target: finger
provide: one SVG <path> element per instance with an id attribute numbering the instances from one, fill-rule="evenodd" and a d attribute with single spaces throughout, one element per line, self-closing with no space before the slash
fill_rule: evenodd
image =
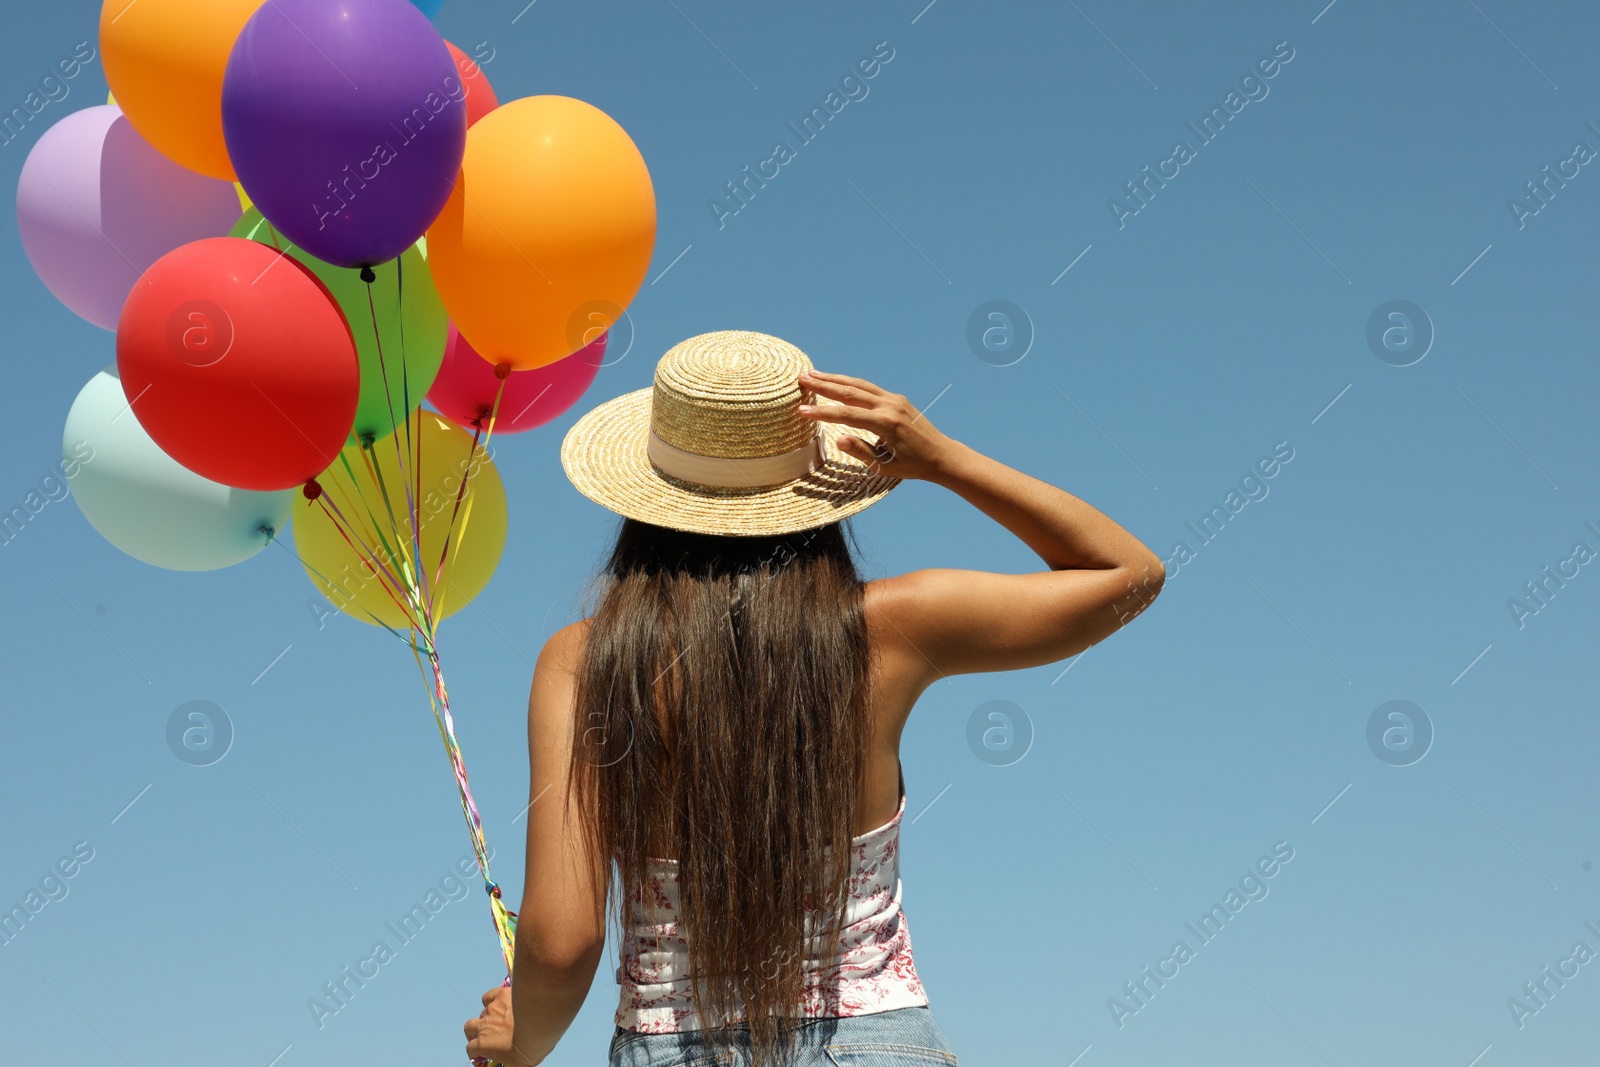
<path id="1" fill-rule="evenodd" d="M 883 395 L 850 383 L 818 379 L 801 379 L 802 385 L 818 395 L 860 406 L 872 406 Z"/>
<path id="2" fill-rule="evenodd" d="M 463 1034 L 470 1040 L 476 1037 L 481 1028 L 482 1022 L 481 1018 L 475 1018 L 467 1021 L 463 1027 Z"/>
<path id="3" fill-rule="evenodd" d="M 798 411 L 804 417 L 808 417 L 824 422 L 841 424 L 871 430 L 876 433 L 884 433 L 888 428 L 888 420 L 877 412 L 869 409 L 853 407 L 848 405 L 827 404 L 823 405 L 802 405 Z"/>
<path id="4" fill-rule="evenodd" d="M 489 1005 L 500 994 L 500 986 L 483 994 L 481 1000 L 485 1006 Z"/>
<path id="5" fill-rule="evenodd" d="M 813 368 L 809 375 L 814 379 L 821 381 L 836 382 L 855 387 L 876 395 L 887 395 L 888 391 L 877 385 L 863 378 L 852 376 L 819 371 Z"/>

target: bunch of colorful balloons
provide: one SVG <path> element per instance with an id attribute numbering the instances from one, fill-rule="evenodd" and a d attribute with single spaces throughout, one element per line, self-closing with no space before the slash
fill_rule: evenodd
<path id="1" fill-rule="evenodd" d="M 47 288 L 77 315 L 115 333 L 115 361 L 83 386 L 66 420 L 63 452 L 80 460 L 74 494 L 90 523 L 115 546 L 146 562 L 183 571 L 224 567 L 248 558 L 293 526 L 293 549 L 320 590 L 350 616 L 397 630 L 432 626 L 476 596 L 495 570 L 507 535 L 504 490 L 486 449 L 489 435 L 545 424 L 579 399 L 602 362 L 608 329 L 640 289 L 653 250 L 656 216 L 651 176 L 630 136 L 603 111 L 572 97 L 539 94 L 499 104 L 482 70 L 433 27 L 434 0 L 105 0 L 98 36 L 112 102 L 68 114 L 42 135 L 23 166 L 17 197 L 19 229 L 29 259 Z"/>

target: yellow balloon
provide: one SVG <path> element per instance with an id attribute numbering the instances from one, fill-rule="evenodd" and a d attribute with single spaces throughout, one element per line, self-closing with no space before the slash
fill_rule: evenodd
<path id="1" fill-rule="evenodd" d="M 241 184 L 236 181 L 234 184 L 237 196 L 240 202 L 242 211 L 248 212 L 254 204 Z"/>
<path id="2" fill-rule="evenodd" d="M 419 569 L 413 559 L 413 529 L 406 504 L 408 479 L 402 475 L 397 450 L 408 447 L 405 428 L 376 441 L 364 457 L 359 445 L 346 446 L 339 460 L 317 479 L 327 500 L 301 501 L 292 522 L 294 544 L 314 586 L 341 611 L 368 624 L 384 623 L 404 633 L 416 611 L 410 604 L 404 611 L 394 598 L 406 599 L 383 574 L 394 574 L 402 583 Z M 410 421 L 410 450 L 404 463 L 421 528 L 421 566 L 433 603 L 432 613 L 435 623 L 461 609 L 487 585 L 502 555 L 507 533 L 507 507 L 503 484 L 487 451 L 462 428 L 436 414 L 418 409 Z M 346 540 L 346 535 L 364 549 L 375 548 L 380 569 L 374 569 L 367 556 Z M 440 579 L 435 581 L 448 533 L 449 548 Z M 467 488 L 457 513 L 456 502 L 465 475 Z M 369 472 L 369 462 L 381 475 L 381 487 Z M 341 517 L 337 522 L 328 513 L 334 506 Z M 400 533 L 390 524 L 391 508 Z"/>
<path id="3" fill-rule="evenodd" d="M 135 130 L 162 154 L 184 166 L 211 177 L 230 180 L 236 177 L 227 153 L 223 133 L 221 99 L 223 78 L 229 55 L 239 33 L 263 0 L 104 0 L 98 33 L 106 78 L 117 103 Z"/>

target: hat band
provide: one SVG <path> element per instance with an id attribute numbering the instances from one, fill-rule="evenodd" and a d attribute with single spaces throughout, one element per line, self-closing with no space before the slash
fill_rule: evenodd
<path id="1" fill-rule="evenodd" d="M 803 446 L 777 455 L 745 458 L 715 457 L 683 451 L 663 440 L 651 429 L 647 442 L 647 454 L 650 461 L 664 473 L 681 480 L 712 487 L 755 488 L 779 484 L 801 478 L 825 464 L 823 438 L 820 432 Z"/>

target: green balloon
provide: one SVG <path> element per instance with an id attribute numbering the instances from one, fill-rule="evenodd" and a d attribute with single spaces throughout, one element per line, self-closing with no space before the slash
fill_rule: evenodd
<path id="1" fill-rule="evenodd" d="M 313 257 L 290 243 L 255 207 L 250 207 L 230 232 L 230 236 L 258 241 L 285 251 L 314 273 L 326 285 L 350 325 L 357 350 L 360 369 L 360 392 L 351 440 L 380 439 L 395 431 L 421 403 L 441 368 L 448 331 L 447 316 L 432 279 L 420 240 L 396 259 L 371 268 L 376 279 L 369 285 L 361 279 L 361 269 L 335 266 Z"/>

